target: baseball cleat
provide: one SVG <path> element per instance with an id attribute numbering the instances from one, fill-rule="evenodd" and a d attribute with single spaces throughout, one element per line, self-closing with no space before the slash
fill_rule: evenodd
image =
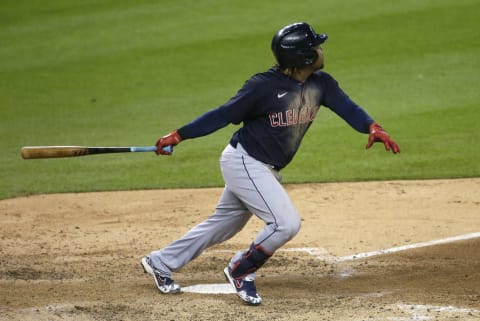
<path id="1" fill-rule="evenodd" d="M 174 283 L 174 280 L 167 276 L 160 274 L 162 273 L 150 265 L 150 258 L 147 256 L 142 258 L 141 265 L 145 273 L 152 275 L 156 285 L 160 292 L 164 294 L 172 294 L 181 292 L 181 287 L 177 284 Z"/>
<path id="2" fill-rule="evenodd" d="M 235 279 L 231 276 L 230 267 L 228 266 L 224 269 L 224 273 L 227 280 L 232 286 L 240 298 L 249 305 L 255 306 L 261 304 L 262 299 L 256 291 L 256 287 L 254 283 L 254 275 L 249 275 L 243 278 Z"/>

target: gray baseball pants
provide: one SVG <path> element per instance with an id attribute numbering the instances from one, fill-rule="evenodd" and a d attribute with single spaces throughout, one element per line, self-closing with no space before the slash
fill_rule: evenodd
<path id="1" fill-rule="evenodd" d="M 253 214 L 262 220 L 265 224 L 263 228 L 256 236 L 253 243 L 262 247 L 265 251 L 273 253 L 297 234 L 301 224 L 300 218 L 290 198 L 280 182 L 281 178 L 280 174 L 269 165 L 261 162 L 249 156 L 239 143 L 236 148 L 228 144 L 222 153 L 220 161 L 221 169 L 225 183 L 225 187 L 216 207 L 215 212 L 207 219 L 193 228 L 182 237 L 164 248 L 150 253 L 151 264 L 166 276 L 171 277 L 171 273 L 178 270 L 197 257 L 206 249 L 213 245 L 226 241 L 238 233 L 246 224 Z"/>

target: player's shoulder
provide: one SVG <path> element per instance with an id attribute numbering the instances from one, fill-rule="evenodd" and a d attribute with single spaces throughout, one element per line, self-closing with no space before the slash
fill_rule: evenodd
<path id="1" fill-rule="evenodd" d="M 271 81 L 276 79 L 280 79 L 282 74 L 278 68 L 279 67 L 272 67 L 267 70 L 263 72 L 257 73 L 252 76 L 251 79 L 252 80 L 260 82 L 267 81 Z"/>
<path id="2" fill-rule="evenodd" d="M 269 87 L 275 87 L 278 83 L 282 81 L 281 79 L 281 75 L 283 75 L 274 67 L 273 67 L 265 71 L 257 73 L 253 75 L 247 80 L 245 85 L 251 88 L 252 87 L 256 87 L 265 89 Z"/>
<path id="3" fill-rule="evenodd" d="M 330 88 L 338 86 L 338 83 L 336 79 L 330 74 L 324 71 L 320 70 L 317 70 L 319 71 L 315 71 L 311 76 L 310 79 L 318 85 L 324 87 Z"/>
<path id="4" fill-rule="evenodd" d="M 334 77 L 330 74 L 322 70 L 316 70 L 312 75 L 313 78 L 318 80 L 322 80 L 326 81 L 335 80 Z"/>

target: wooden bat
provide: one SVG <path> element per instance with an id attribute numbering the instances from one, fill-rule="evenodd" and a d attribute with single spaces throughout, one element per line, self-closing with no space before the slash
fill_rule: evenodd
<path id="1" fill-rule="evenodd" d="M 62 157 L 74 157 L 88 155 L 112 153 L 141 152 L 153 152 L 157 151 L 157 146 L 131 147 L 97 147 L 75 146 L 28 146 L 26 147 L 22 147 L 21 154 L 23 159 L 55 158 Z M 164 146 L 163 150 L 170 153 L 174 152 L 172 146 Z"/>

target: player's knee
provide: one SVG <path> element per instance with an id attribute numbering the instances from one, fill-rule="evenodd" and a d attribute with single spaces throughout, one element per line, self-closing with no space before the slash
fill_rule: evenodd
<path id="1" fill-rule="evenodd" d="M 286 242 L 290 240 L 297 235 L 301 227 L 301 221 L 298 215 L 295 219 L 291 219 L 283 224 L 282 224 L 277 227 L 277 231 L 282 235 L 282 239 Z"/>
<path id="2" fill-rule="evenodd" d="M 292 238 L 297 235 L 301 227 L 301 220 L 298 216 L 297 219 L 292 222 L 289 227 L 290 237 L 291 238 Z"/>

